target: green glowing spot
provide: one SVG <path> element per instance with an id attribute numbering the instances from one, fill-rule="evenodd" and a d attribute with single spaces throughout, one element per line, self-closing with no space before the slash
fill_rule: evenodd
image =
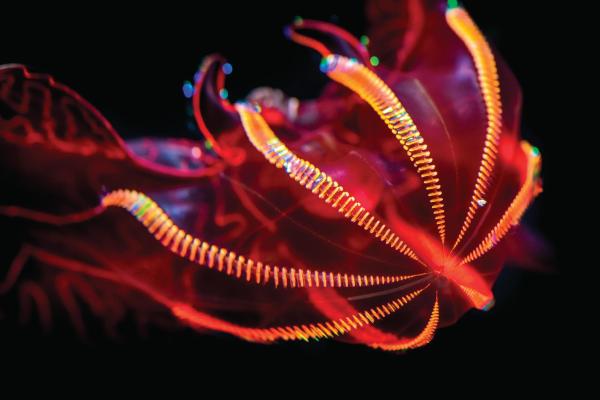
<path id="1" fill-rule="evenodd" d="M 227 99 L 229 95 L 228 90 L 224 88 L 220 90 L 219 94 L 222 99 Z"/>
<path id="2" fill-rule="evenodd" d="M 541 153 L 540 152 L 539 148 L 535 146 L 532 146 L 531 151 L 532 155 L 535 157 L 539 157 Z"/>
<path id="3" fill-rule="evenodd" d="M 146 212 L 150 206 L 151 204 L 150 202 L 146 200 L 145 204 L 136 212 L 136 217 L 142 217 Z"/>
<path id="4" fill-rule="evenodd" d="M 447 8 L 450 9 L 458 8 L 459 7 L 459 3 L 458 0 L 448 0 L 447 4 Z"/>
<path id="5" fill-rule="evenodd" d="M 330 66 L 328 59 L 324 57 L 323 59 L 322 57 L 320 64 L 320 68 L 321 72 L 325 73 L 329 72 L 329 68 Z"/>
<path id="6" fill-rule="evenodd" d="M 372 66 L 378 66 L 380 62 L 379 58 L 376 56 L 371 56 L 370 58 L 370 62 Z"/>
<path id="7" fill-rule="evenodd" d="M 303 24 L 303 18 L 299 16 L 296 16 L 293 21 L 294 25 L 297 25 L 298 26 Z"/>
<path id="8" fill-rule="evenodd" d="M 205 140 L 204 145 L 206 149 L 211 150 L 213 147 L 211 142 L 207 140 Z"/>
<path id="9" fill-rule="evenodd" d="M 362 45 L 366 47 L 367 46 L 369 45 L 370 41 L 369 37 L 365 35 L 363 35 L 360 37 L 360 41 Z"/>

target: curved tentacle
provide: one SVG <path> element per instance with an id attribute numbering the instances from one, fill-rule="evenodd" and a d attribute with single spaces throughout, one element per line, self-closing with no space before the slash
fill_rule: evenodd
<path id="1" fill-rule="evenodd" d="M 439 309 L 438 294 L 436 291 L 436 298 L 427 324 L 419 334 L 413 338 L 401 340 L 396 343 L 389 344 L 385 343 L 374 343 L 369 346 L 374 348 L 389 351 L 398 351 L 412 349 L 424 346 L 432 340 L 439 324 Z"/>
<path id="2" fill-rule="evenodd" d="M 233 148 L 223 147 L 212 133 L 216 128 L 209 120 L 219 120 L 221 125 L 228 123 L 237 124 L 237 115 L 231 104 L 220 96 L 220 92 L 224 89 L 225 75 L 223 68 L 225 61 L 221 56 L 215 55 L 210 55 L 204 59 L 198 71 L 198 78 L 195 83 L 192 99 L 193 112 L 197 127 L 205 138 L 211 145 L 213 150 L 221 157 L 234 165 L 238 165 L 241 161 L 242 155 Z M 220 127 L 220 131 L 229 127 L 228 126 Z M 220 116 L 224 118 L 217 118 Z"/>
<path id="3" fill-rule="evenodd" d="M 21 308 L 20 307 L 19 319 L 21 323 L 29 322 L 32 316 L 33 310 L 37 311 L 38 318 L 42 328 L 45 333 L 49 332 L 52 325 L 52 314 L 49 297 L 39 284 L 32 281 L 28 281 L 20 285 L 19 290 L 19 297 Z"/>
<path id="4" fill-rule="evenodd" d="M 485 197 L 490 186 L 493 171 L 496 161 L 502 126 L 502 108 L 499 79 L 494 56 L 485 38 L 468 14 L 463 8 L 456 7 L 446 10 L 446 19 L 449 25 L 466 46 L 471 54 L 478 74 L 478 79 L 483 99 L 485 103 L 487 116 L 487 125 L 486 134 L 482 157 L 467 214 L 461 227 L 457 238 L 452 248 L 454 250 L 461 241 L 469 228 L 479 209 L 486 205 Z"/>
<path id="5" fill-rule="evenodd" d="M 509 231 L 511 227 L 517 224 L 531 202 L 542 190 L 539 178 L 539 172 L 541 168 L 541 156 L 538 149 L 526 142 L 522 140 L 521 145 L 528 158 L 526 179 L 523 185 L 500 220 L 494 227 L 478 245 L 462 259 L 461 265 L 469 263 L 481 257 L 494 247 Z"/>
<path id="6" fill-rule="evenodd" d="M 123 207 L 138 219 L 161 244 L 172 252 L 197 264 L 214 268 L 218 271 L 258 284 L 266 284 L 271 283 L 276 287 L 291 288 L 314 287 L 366 287 L 392 284 L 414 278 L 426 274 L 402 275 L 367 275 L 345 274 L 296 268 L 290 268 L 274 266 L 253 260 L 237 254 L 225 248 L 221 248 L 196 238 L 177 226 L 161 208 L 152 200 L 143 194 L 135 191 L 127 190 L 117 190 L 106 194 L 101 203 L 106 207 Z"/>
<path id="7" fill-rule="evenodd" d="M 329 55 L 323 59 L 321 68 L 331 78 L 355 92 L 369 104 L 378 114 L 402 145 L 425 186 L 442 244 L 445 240 L 446 229 L 444 203 L 441 184 L 431 152 L 413 120 L 407 111 L 389 86 L 370 69 L 354 60 L 338 55 Z"/>
<path id="8" fill-rule="evenodd" d="M 366 47 L 357 39 L 351 34 L 345 30 L 335 25 L 320 21 L 311 20 L 297 19 L 294 23 L 286 28 L 285 32 L 289 39 L 304 46 L 309 47 L 320 53 L 324 57 L 333 53 L 344 54 L 350 57 L 355 57 L 367 65 L 369 61 L 369 53 Z M 309 32 L 323 37 L 320 41 L 308 35 Z M 326 45 L 325 41 L 332 42 Z M 307 31 L 306 34 L 300 32 Z"/>
<path id="9" fill-rule="evenodd" d="M 392 248 L 418 262 L 422 263 L 412 249 L 394 232 L 372 213 L 364 208 L 358 200 L 344 189 L 340 184 L 310 162 L 300 158 L 293 153 L 282 143 L 257 111 L 244 104 L 236 104 L 236 108 L 240 114 L 243 126 L 250 141 L 265 157 L 269 162 L 279 168 L 284 168 L 290 177 L 337 210 L 353 222 Z"/>
<path id="10" fill-rule="evenodd" d="M 176 305 L 172 307 L 172 311 L 178 318 L 191 324 L 206 327 L 233 334 L 251 341 L 266 342 L 272 342 L 278 340 L 303 340 L 327 338 L 332 338 L 372 324 L 398 311 L 428 288 L 429 284 L 423 288 L 416 290 L 389 302 L 349 316 L 324 322 L 268 328 L 248 328 L 212 319 L 207 316 L 198 319 L 197 313 L 187 305 Z"/>

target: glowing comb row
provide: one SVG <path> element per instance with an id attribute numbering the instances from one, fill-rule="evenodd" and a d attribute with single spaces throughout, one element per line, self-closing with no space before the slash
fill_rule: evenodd
<path id="1" fill-rule="evenodd" d="M 370 344 L 370 347 L 388 351 L 396 351 L 412 349 L 426 345 L 432 340 L 439 325 L 439 308 L 438 295 L 436 291 L 436 296 L 434 305 L 427 323 L 423 330 L 415 338 L 400 341 L 396 343 L 374 343 Z"/>
<path id="2" fill-rule="evenodd" d="M 459 7 L 446 10 L 446 19 L 450 27 L 465 44 L 472 56 L 478 75 L 478 80 L 486 108 L 487 124 L 485 142 L 481 161 L 472 196 L 465 219 L 452 249 L 457 247 L 470 226 L 479 208 L 485 204 L 485 196 L 489 187 L 498 152 L 498 147 L 502 126 L 502 105 L 500 95 L 500 88 L 497 70 L 494 56 L 485 38 L 465 10 Z"/>
<path id="3" fill-rule="evenodd" d="M 321 69 L 332 79 L 351 89 L 367 102 L 378 114 L 399 141 L 419 174 L 425 187 L 434 216 L 435 221 L 442 244 L 445 240 L 446 227 L 443 195 L 440 181 L 433 159 L 426 143 L 411 117 L 392 90 L 370 69 L 355 60 L 338 55 L 330 54 L 323 59 Z"/>
<path id="4" fill-rule="evenodd" d="M 231 324 L 220 326 L 220 330 L 239 336 L 249 341 L 268 342 L 279 340 L 303 340 L 332 338 L 370 325 L 395 313 L 417 297 L 428 288 L 429 284 L 423 288 L 416 290 L 389 302 L 349 316 L 330 320 L 324 322 L 268 328 L 252 328 L 242 327 Z M 194 313 L 187 312 L 187 306 L 176 306 L 171 311 L 182 320 L 194 324 Z M 426 343 L 414 343 L 412 347 L 417 347 Z M 197 321 L 201 326 L 205 326 L 205 321 Z"/>
<path id="5" fill-rule="evenodd" d="M 389 246 L 415 260 L 421 262 L 414 252 L 394 232 L 370 212 L 366 210 L 356 198 L 346 191 L 340 184 L 314 165 L 307 161 L 298 157 L 285 146 L 277 137 L 260 114 L 249 105 L 239 103 L 235 106 L 240 116 L 244 129 L 251 143 L 264 155 L 267 160 L 278 168 L 284 168 L 290 177 L 324 201 L 339 212 Z"/>
<path id="6" fill-rule="evenodd" d="M 106 207 L 113 206 L 124 208 L 137 218 L 160 243 L 172 252 L 197 264 L 206 266 L 247 281 L 266 284 L 272 282 L 275 287 L 291 288 L 302 287 L 363 287 L 392 284 L 425 274 L 405 275 L 360 275 L 306 270 L 299 268 L 289 268 L 269 265 L 246 258 L 224 248 L 217 247 L 192 236 L 176 225 L 168 216 L 153 200 L 141 193 L 129 190 L 116 190 L 105 195 L 101 203 Z"/>
<path id="7" fill-rule="evenodd" d="M 541 165 L 541 157 L 538 149 L 523 140 L 520 145 L 528 157 L 527 174 L 526 179 L 523 185 L 500 220 L 486 236 L 483 241 L 462 260 L 461 264 L 470 263 L 482 256 L 495 246 L 508 232 L 512 226 L 517 225 L 521 217 L 534 197 L 538 195 L 541 191 L 541 185 L 538 178 Z"/>

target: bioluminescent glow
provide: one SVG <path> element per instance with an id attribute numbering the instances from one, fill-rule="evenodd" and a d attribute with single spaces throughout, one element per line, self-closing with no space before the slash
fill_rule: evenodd
<path id="1" fill-rule="evenodd" d="M 277 89 L 260 87 L 236 102 L 224 84 L 234 67 L 219 55 L 207 56 L 194 76 L 181 87 L 198 139 L 153 138 L 123 139 L 97 109 L 71 89 L 51 78 L 15 64 L 0 66 L 0 162 L 6 174 L 0 212 L 23 246 L 0 283 L 0 296 L 15 294 L 23 306 L 23 320 L 37 315 L 43 328 L 48 328 L 57 309 L 65 309 L 76 331 L 86 333 L 79 304 L 84 303 L 111 333 L 128 310 L 142 321 L 165 320 L 204 332 L 222 332 L 255 342 L 334 339 L 392 351 L 416 348 L 431 342 L 438 328 L 454 324 L 468 309 L 489 310 L 494 304 L 493 285 L 507 258 L 506 243 L 522 247 L 510 234 L 541 189 L 541 151 L 519 138 L 521 93 L 515 78 L 462 7 L 452 2 L 401 2 L 392 19 L 372 11 L 369 31 L 359 38 L 332 24 L 297 17 L 285 31 L 287 38 L 323 56 L 319 68 L 330 81 L 317 99 L 299 100 Z M 24 278 L 24 269 L 37 268 L 35 278 Z M 401 28 L 388 25 L 402 21 Z"/>

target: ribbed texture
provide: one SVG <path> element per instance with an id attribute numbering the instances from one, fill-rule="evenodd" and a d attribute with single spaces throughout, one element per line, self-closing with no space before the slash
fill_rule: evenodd
<path id="1" fill-rule="evenodd" d="M 246 133 L 253 145 L 262 153 L 269 162 L 279 168 L 283 168 L 292 179 L 310 191 L 353 222 L 395 250 L 415 260 L 421 262 L 411 248 L 395 233 L 379 219 L 363 207 L 359 201 L 342 187 L 338 182 L 309 162 L 296 156 L 279 140 L 259 113 L 245 105 L 238 104 L 236 107 L 240 115 Z"/>
<path id="2" fill-rule="evenodd" d="M 192 236 L 176 225 L 169 217 L 153 200 L 141 193 L 130 190 L 117 190 L 107 194 L 103 199 L 102 204 L 106 207 L 113 206 L 125 208 L 143 224 L 154 237 L 158 241 L 172 252 L 197 264 L 222 272 L 239 279 L 258 284 L 272 284 L 276 287 L 290 288 L 311 287 L 366 287 L 393 284 L 425 274 L 405 275 L 363 275 L 340 273 L 274 266 L 250 259 Z"/>
<path id="3" fill-rule="evenodd" d="M 500 85 L 494 56 L 485 38 L 465 10 L 461 8 L 453 8 L 446 11 L 446 18 L 449 25 L 464 43 L 470 52 L 476 68 L 482 97 L 486 107 L 487 121 L 486 136 L 481 160 L 471 200 L 465 218 L 453 247 L 454 250 L 461 241 L 469 228 L 478 210 L 486 204 L 485 197 L 491 184 L 493 170 L 497 159 L 498 148 L 502 127 L 502 106 L 500 94 Z"/>
<path id="4" fill-rule="evenodd" d="M 407 111 L 390 88 L 371 70 L 358 62 L 339 55 L 330 55 L 324 59 L 325 65 L 325 70 L 329 77 L 347 87 L 363 98 L 378 114 L 402 145 L 420 177 L 425 187 L 433 213 L 434 218 L 442 243 L 445 241 L 446 230 L 444 204 L 442 188 L 433 158 L 424 139 Z"/>

